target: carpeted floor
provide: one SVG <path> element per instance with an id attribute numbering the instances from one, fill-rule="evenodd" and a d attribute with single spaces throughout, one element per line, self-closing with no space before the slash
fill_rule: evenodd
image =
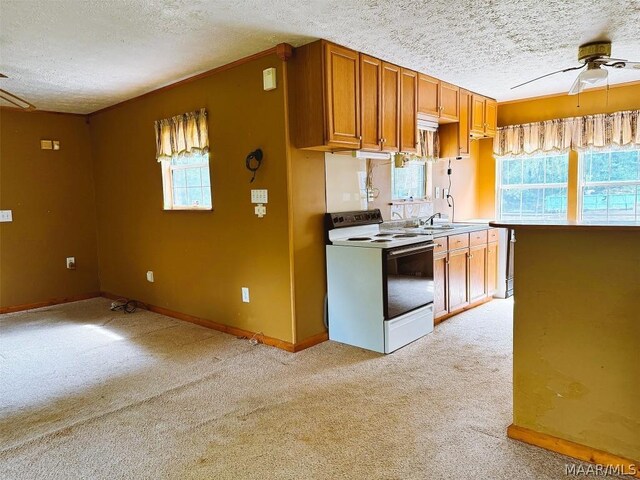
<path id="1" fill-rule="evenodd" d="M 128 314 L 109 312 L 109 300 L 95 299 L 0 317 L 0 359 L 2 363 L 0 391 L 0 478 L 7 479 L 436 479 L 565 479 L 565 466 L 576 461 L 507 439 L 505 431 L 511 420 L 511 301 L 497 300 L 446 321 L 431 334 L 387 357 L 329 341 L 294 355 L 145 311 Z"/>

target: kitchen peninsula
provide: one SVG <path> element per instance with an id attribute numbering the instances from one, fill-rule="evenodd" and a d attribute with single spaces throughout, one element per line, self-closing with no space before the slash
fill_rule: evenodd
<path id="1" fill-rule="evenodd" d="M 539 223 L 495 221 L 490 226 L 516 229 L 517 253 L 515 260 L 514 333 L 513 346 L 513 423 L 507 431 L 510 437 L 577 458 L 608 465 L 628 465 L 628 472 L 638 475 L 640 455 L 640 244 L 640 223 L 583 223 L 575 222 Z"/>

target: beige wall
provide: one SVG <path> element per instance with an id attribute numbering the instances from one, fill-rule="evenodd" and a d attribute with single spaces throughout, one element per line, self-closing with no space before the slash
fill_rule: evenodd
<path id="1" fill-rule="evenodd" d="M 89 129 L 84 116 L 35 112 L 24 112 L 2 108 L 0 112 L 0 208 L 13 210 L 13 223 L 0 223 L 0 308 L 48 302 L 95 293 L 99 290 L 97 266 L 95 208 Z M 41 139 L 60 140 L 60 151 L 40 150 Z M 66 256 L 76 256 L 77 270 L 67 270 Z"/>
<path id="2" fill-rule="evenodd" d="M 97 200 L 100 275 L 102 290 L 215 322 L 257 332 L 289 342 L 294 341 L 289 223 L 288 158 L 282 61 L 273 54 L 167 90 L 162 90 L 90 117 Z M 163 211 L 161 171 L 155 157 L 154 120 L 201 108 L 208 110 L 213 212 Z M 261 219 L 255 216 L 250 199 L 251 188 L 266 188 L 269 192 L 267 215 Z M 264 161 L 254 183 L 249 183 L 251 175 L 245 168 L 245 155 L 259 147 L 264 151 Z M 270 67 L 277 67 L 279 88 L 265 93 L 262 88 L 262 70 Z M 241 287 L 249 287 L 251 303 L 241 303 Z M 146 282 L 146 270 L 154 270 L 156 283 Z"/>
<path id="3" fill-rule="evenodd" d="M 514 314 L 514 424 L 634 460 L 640 460 L 640 355 L 640 325 L 638 309 L 640 294 L 640 233 L 609 230 L 591 231 L 533 230 L 517 229 L 517 253 L 515 257 L 516 287 Z"/>

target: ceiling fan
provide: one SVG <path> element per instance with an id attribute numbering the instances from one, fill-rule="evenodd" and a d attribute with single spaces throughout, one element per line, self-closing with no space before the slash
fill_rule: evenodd
<path id="1" fill-rule="evenodd" d="M 580 93 L 583 88 L 594 85 L 608 78 L 608 69 L 603 67 L 612 68 L 640 69 L 640 62 L 634 62 L 610 57 L 611 53 L 611 42 L 607 41 L 597 41 L 588 43 L 580 46 L 578 50 L 578 60 L 583 65 L 571 67 L 550 73 L 533 79 L 515 86 L 510 89 L 514 89 L 549 76 L 574 70 L 582 70 L 569 90 L 568 95 L 574 95 Z"/>
<path id="2" fill-rule="evenodd" d="M 37 109 L 33 104 L 5 90 L 0 89 L 0 99 L 5 101 L 13 105 L 18 108 L 29 111 Z M 5 74 L 0 73 L 0 78 L 8 78 Z"/>

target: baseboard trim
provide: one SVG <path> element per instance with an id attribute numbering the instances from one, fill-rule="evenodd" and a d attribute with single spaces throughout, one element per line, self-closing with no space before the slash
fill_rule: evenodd
<path id="1" fill-rule="evenodd" d="M 39 302 L 5 307 L 0 307 L 0 314 L 11 313 L 28 310 L 61 304 L 84 300 L 101 296 L 101 292 L 90 292 L 87 293 L 62 297 L 58 297 Z"/>
<path id="2" fill-rule="evenodd" d="M 222 324 L 191 315 L 171 310 L 166 308 L 139 302 L 139 306 L 153 312 L 158 313 L 173 318 L 195 324 L 218 331 L 239 337 L 248 338 L 255 338 L 261 343 L 271 346 L 293 353 L 298 352 L 329 339 L 326 332 L 316 335 L 296 344 L 264 335 L 258 332 L 254 332 L 235 327 Z M 102 292 L 102 296 L 109 299 L 114 299 L 123 298 L 123 296 L 114 295 L 108 292 Z"/>
<path id="3" fill-rule="evenodd" d="M 636 478 L 640 478 L 640 462 L 632 460 L 600 450 L 587 446 L 542 433 L 523 427 L 511 424 L 507 429 L 507 437 L 573 458 L 595 464 L 611 466 L 626 466 L 626 475 L 630 475 Z"/>

